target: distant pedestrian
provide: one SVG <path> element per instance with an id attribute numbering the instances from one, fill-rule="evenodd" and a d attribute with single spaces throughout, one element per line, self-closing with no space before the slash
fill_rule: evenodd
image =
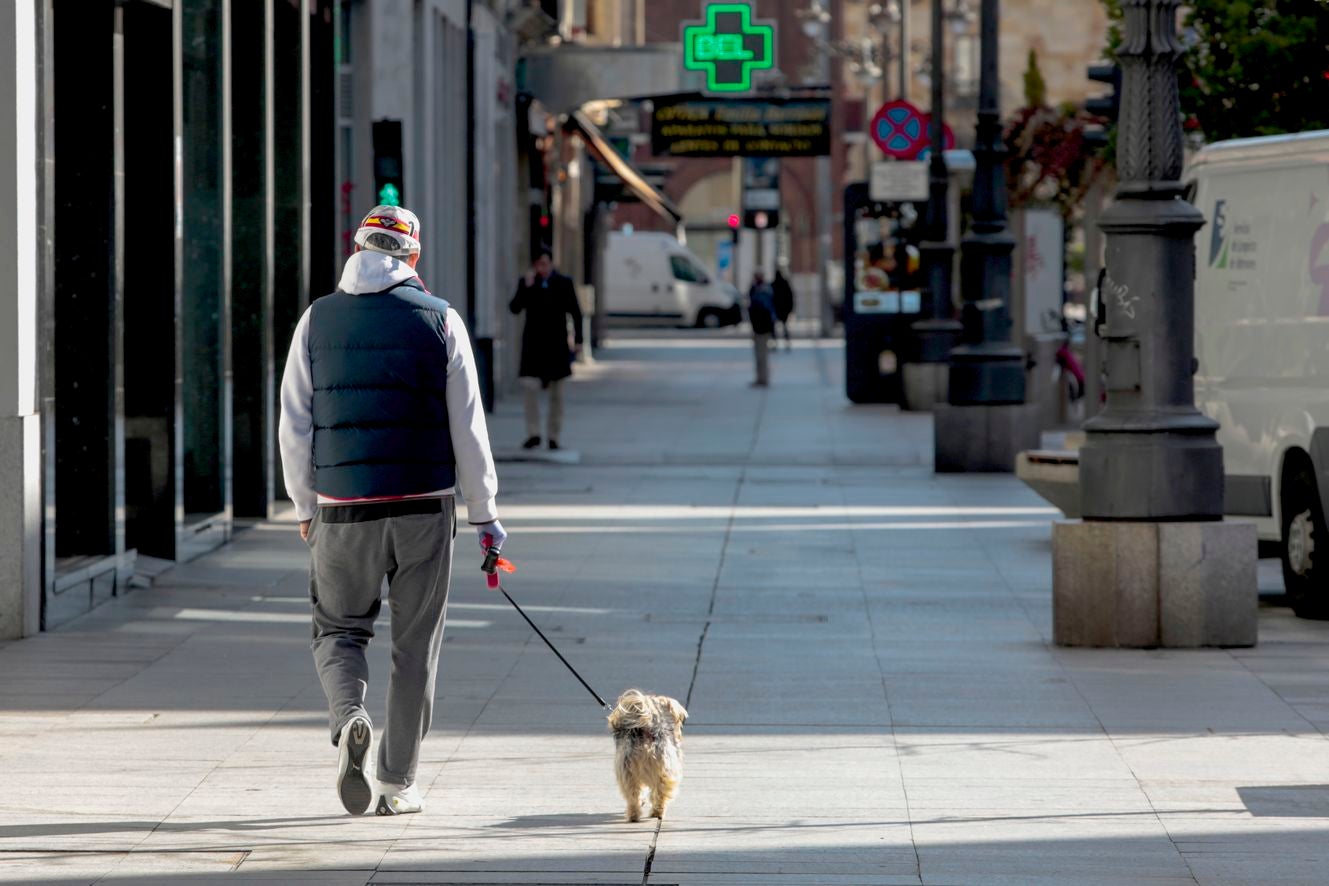
<path id="1" fill-rule="evenodd" d="M 792 341 L 789 326 L 789 321 L 794 312 L 795 302 L 795 297 L 793 289 L 789 281 L 781 271 L 777 270 L 772 284 L 774 313 L 779 325 L 776 335 L 777 346 L 781 331 L 787 348 L 792 351 Z"/>
<path id="2" fill-rule="evenodd" d="M 770 382 L 769 359 L 770 345 L 776 318 L 773 288 L 765 279 L 763 272 L 758 271 L 753 274 L 753 281 L 748 294 L 748 315 L 753 334 L 756 374 L 752 387 L 768 387 Z"/>
<path id="3" fill-rule="evenodd" d="M 542 248 L 532 268 L 521 281 L 510 305 L 513 314 L 527 314 L 523 333 L 519 375 L 524 391 L 527 440 L 523 444 L 524 449 L 535 449 L 541 445 L 539 393 L 543 389 L 549 392 L 549 406 L 547 430 L 549 450 L 558 450 L 563 420 L 563 382 L 572 375 L 572 361 L 583 346 L 582 315 L 574 285 L 570 279 L 554 270 L 551 252 Z M 575 347 L 569 348 L 567 325 L 569 316 L 572 321 Z"/>
<path id="4" fill-rule="evenodd" d="M 329 705 L 332 744 L 339 748 L 338 791 L 348 813 L 364 814 L 377 797 L 378 815 L 420 812 L 424 804 L 415 782 L 421 744 L 430 727 L 456 526 L 454 489 L 460 487 L 481 542 L 501 547 L 506 538 L 496 511 L 497 482 L 471 344 L 461 319 L 449 303 L 429 293 L 415 271 L 421 254 L 417 216 L 400 207 L 378 206 L 362 221 L 336 293 L 317 299 L 297 323 L 282 382 L 279 436 L 285 484 L 312 555 L 309 592 L 312 605 L 314 661 Z M 365 655 L 381 605 L 381 585 L 386 576 L 391 617 L 392 666 L 387 689 L 387 721 L 379 746 L 374 789 L 366 766 L 373 735 L 365 700 L 369 674 Z"/>

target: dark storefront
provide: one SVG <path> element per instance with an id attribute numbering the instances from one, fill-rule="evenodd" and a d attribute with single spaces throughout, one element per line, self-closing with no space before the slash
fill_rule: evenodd
<path id="1" fill-rule="evenodd" d="M 53 627 L 123 589 L 135 571 L 152 572 L 153 561 L 189 559 L 229 539 L 236 519 L 265 517 L 281 492 L 275 452 L 275 387 L 291 332 L 311 293 L 331 290 L 340 252 L 335 227 L 336 0 L 49 0 L 44 19 L 45 203 L 38 215 L 52 222 L 53 235 L 44 239 L 42 302 L 45 528 L 43 625 Z"/>

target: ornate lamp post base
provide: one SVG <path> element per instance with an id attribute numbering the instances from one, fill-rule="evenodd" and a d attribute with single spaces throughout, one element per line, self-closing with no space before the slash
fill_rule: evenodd
<path id="1" fill-rule="evenodd" d="M 920 246 L 923 266 L 926 270 L 929 303 L 926 318 L 911 324 L 912 350 L 902 370 L 903 406 L 907 410 L 928 411 L 948 401 L 950 352 L 961 340 L 963 325 L 953 319 L 953 271 L 956 248 L 950 241 L 949 200 L 950 175 L 945 156 L 945 12 L 943 0 L 932 0 L 931 11 L 931 96 L 932 120 L 930 129 L 929 196 L 926 220 L 928 237 Z"/>
<path id="2" fill-rule="evenodd" d="M 1037 405 L 1026 405 L 1026 360 L 1023 350 L 1011 342 L 1010 300 L 1014 241 L 1007 227 L 1007 198 L 1003 164 L 1005 154 L 999 108 L 999 0 L 981 0 L 981 60 L 978 119 L 975 142 L 975 167 L 972 232 L 961 243 L 962 342 L 949 353 L 947 406 L 935 408 L 934 468 L 939 472 L 1014 472 L 1017 453 L 1037 446 L 1040 438 Z M 940 26 L 934 8 L 934 27 Z"/>
<path id="3" fill-rule="evenodd" d="M 1038 404 L 1015 403 L 999 405 L 966 405 L 939 404 L 934 409 L 934 470 L 938 473 L 1013 473 L 1019 452 L 1039 448 L 1041 433 L 1038 422 L 1040 411 Z"/>
<path id="4" fill-rule="evenodd" d="M 1084 520 L 1061 523 L 1054 528 L 1053 639 L 1058 645 L 1146 647 L 1249 646 L 1257 642 L 1257 535 L 1253 524 L 1223 522 L 1224 468 L 1217 423 L 1197 411 L 1194 401 L 1194 235 L 1203 225 L 1203 216 L 1181 197 L 1182 137 L 1179 121 L 1175 62 L 1182 49 L 1175 35 L 1178 0 L 1128 0 L 1124 5 L 1126 30 L 1120 51 L 1125 87 L 1118 155 L 1121 182 L 1117 201 L 1099 223 L 1107 238 L 1106 272 L 1100 282 L 1096 334 L 1103 340 L 1107 366 L 1107 408 L 1085 424 L 1088 439 L 1080 454 L 1080 490 Z"/>

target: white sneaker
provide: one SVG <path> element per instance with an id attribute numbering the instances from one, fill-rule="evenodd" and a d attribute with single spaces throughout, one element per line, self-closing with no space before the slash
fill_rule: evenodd
<path id="1" fill-rule="evenodd" d="M 360 815 L 368 812 L 373 796 L 365 768 L 372 740 L 372 728 L 368 720 L 362 717 L 355 717 L 344 726 L 339 739 L 339 758 L 337 788 L 344 807 L 351 815 Z"/>
<path id="2" fill-rule="evenodd" d="M 380 782 L 378 799 L 375 811 L 377 815 L 383 816 L 405 814 L 421 812 L 425 806 L 416 784 L 404 786 Z"/>

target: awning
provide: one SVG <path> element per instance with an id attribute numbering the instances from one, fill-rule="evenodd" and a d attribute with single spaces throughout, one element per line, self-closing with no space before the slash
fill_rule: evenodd
<path id="1" fill-rule="evenodd" d="M 570 115 L 571 124 L 579 133 L 594 157 L 613 172 L 643 203 L 667 221 L 674 225 L 682 225 L 683 217 L 681 211 L 674 202 L 654 188 L 633 165 L 614 149 L 600 131 L 581 110 L 577 110 Z"/>
<path id="2" fill-rule="evenodd" d="M 591 46 L 566 42 L 561 44 L 527 48 L 522 54 L 517 67 L 518 89 L 532 94 L 544 106 L 559 115 L 570 113 L 591 101 L 617 99 L 641 99 L 664 95 L 700 92 L 705 86 L 705 77 L 700 71 L 686 71 L 682 66 L 683 48 L 679 43 L 652 44 L 643 46 Z"/>

